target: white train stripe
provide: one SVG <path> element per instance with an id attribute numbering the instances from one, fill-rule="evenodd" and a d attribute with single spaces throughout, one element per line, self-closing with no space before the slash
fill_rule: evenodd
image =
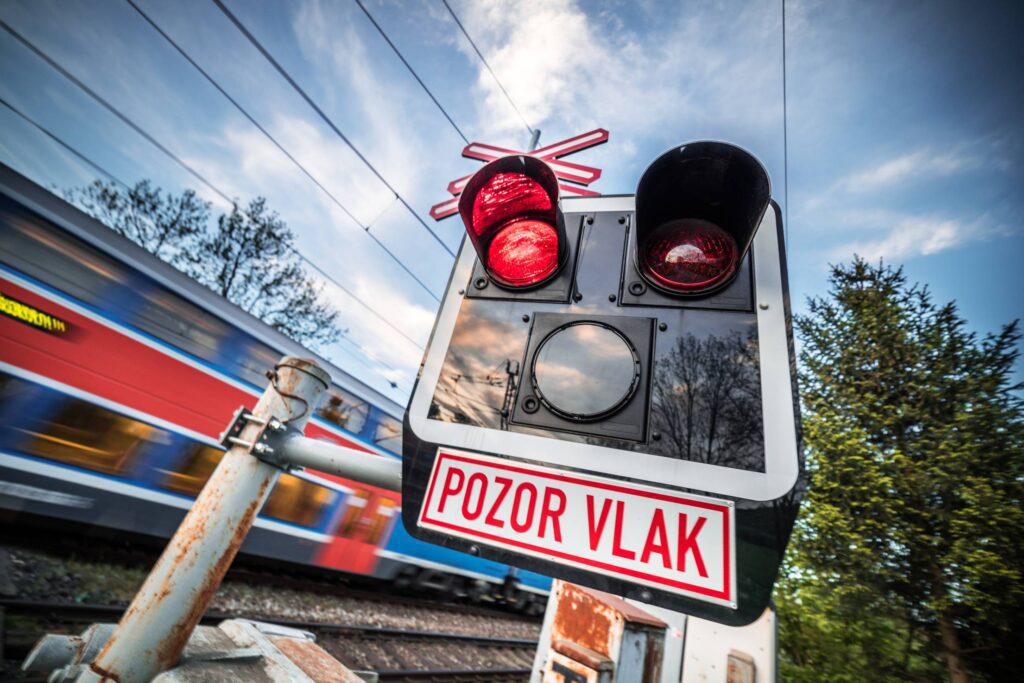
<path id="1" fill-rule="evenodd" d="M 50 464 L 0 451 L 0 466 L 33 473 L 42 476 L 69 482 L 104 491 L 119 494 L 188 511 L 192 504 L 191 500 L 121 480 L 99 476 L 67 467 Z M 330 535 L 263 518 L 257 517 L 254 526 L 265 530 L 305 539 L 324 544 L 330 543 L 334 539 Z"/>

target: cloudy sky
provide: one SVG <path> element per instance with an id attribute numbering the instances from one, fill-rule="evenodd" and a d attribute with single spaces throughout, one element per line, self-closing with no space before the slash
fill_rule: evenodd
<path id="1" fill-rule="evenodd" d="M 488 70 L 441 0 L 362 0 L 292 2 L 223 0 L 228 9 L 322 111 L 333 129 L 211 0 L 67 2 L 6 0 L 0 7 L 0 160 L 40 183 L 61 188 L 87 185 L 98 173 L 12 111 L 12 107 L 124 182 L 146 178 L 171 191 L 193 188 L 221 209 L 226 197 L 264 197 L 298 234 L 300 252 L 377 311 L 373 314 L 329 281 L 324 290 L 342 311 L 350 339 L 328 354 L 336 362 L 404 403 L 463 230 L 457 217 L 436 224 L 427 214 L 450 180 L 473 172 L 480 163 L 459 157 L 465 139 L 525 149 L 532 128 L 541 129 L 541 146 L 601 126 L 611 131 L 610 143 L 568 159 L 605 169 L 593 190 L 631 194 L 645 165 L 670 146 L 694 139 L 722 139 L 750 148 L 770 169 L 774 195 L 787 214 L 791 286 L 798 312 L 807 296 L 824 293 L 829 264 L 849 260 L 854 253 L 904 266 L 911 279 L 929 284 L 939 302 L 955 299 L 974 329 L 984 333 L 1024 314 L 1024 29 L 1024 3 L 786 0 L 784 33 L 781 0 L 707 1 L 449 0 L 450 6 L 498 79 Z M 160 144 L 161 150 L 30 50 L 14 33 L 53 60 Z M 149 18 L 287 152 L 287 156 L 142 16 Z M 439 108 L 386 41 L 383 31 L 440 104 Z"/>

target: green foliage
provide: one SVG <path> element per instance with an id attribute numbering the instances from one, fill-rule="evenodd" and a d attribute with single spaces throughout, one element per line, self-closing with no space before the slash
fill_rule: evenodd
<path id="1" fill-rule="evenodd" d="M 230 213 L 219 215 L 214 225 L 210 226 L 210 205 L 188 189 L 178 197 L 154 188 L 147 179 L 128 189 L 112 182 L 97 181 L 86 187 L 68 192 L 67 197 L 102 222 L 240 307 L 298 342 L 321 348 L 339 340 L 341 333 L 337 326 L 338 311 L 322 297 L 322 287 L 307 275 L 294 248 L 294 235 L 277 214 L 269 210 L 263 198 L 257 198 L 244 207 L 235 204 Z"/>
<path id="2" fill-rule="evenodd" d="M 784 680 L 934 680 L 944 673 L 954 682 L 974 678 L 998 680 L 1010 675 L 1013 647 L 1019 646 L 1024 595 L 1022 539 L 1024 535 L 1024 403 L 1010 378 L 1020 336 L 1015 322 L 982 339 L 967 331 L 953 303 L 937 307 L 926 289 L 908 284 L 901 270 L 856 259 L 851 265 L 832 268 L 830 295 L 809 300 L 809 314 L 796 320 L 802 343 L 800 375 L 804 436 L 811 482 L 778 591 Z"/>

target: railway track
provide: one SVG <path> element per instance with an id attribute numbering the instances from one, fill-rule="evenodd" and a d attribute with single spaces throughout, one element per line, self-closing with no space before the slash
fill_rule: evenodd
<path id="1" fill-rule="evenodd" d="M 528 679 L 536 642 L 532 639 L 499 637 L 438 631 L 384 627 L 361 624 L 286 620 L 252 613 L 234 614 L 207 612 L 202 623 L 214 623 L 231 618 L 258 619 L 313 632 L 321 646 L 352 669 L 376 671 L 382 681 L 523 681 Z M 0 600 L 4 615 L 4 657 L 9 660 L 22 659 L 44 633 L 56 631 L 76 632 L 90 622 L 119 620 L 125 606 L 24 600 Z"/>

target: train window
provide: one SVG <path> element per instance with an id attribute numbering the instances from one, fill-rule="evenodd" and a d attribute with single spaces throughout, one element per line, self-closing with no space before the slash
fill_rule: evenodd
<path id="1" fill-rule="evenodd" d="M 323 395 L 320 406 L 317 410 L 317 415 L 323 419 L 352 433 L 358 434 L 364 428 L 368 415 L 368 403 L 336 387 L 332 387 Z"/>
<path id="2" fill-rule="evenodd" d="M 165 488 L 190 496 L 197 496 L 223 456 L 225 452 L 216 448 L 199 443 L 192 443 L 187 448 L 180 470 L 167 472 L 163 484 Z"/>
<path id="3" fill-rule="evenodd" d="M 381 499 L 376 510 L 367 533 L 367 542 L 376 545 L 381 543 L 383 534 L 389 529 L 391 521 L 397 509 L 397 500 L 385 497 Z"/>
<path id="4" fill-rule="evenodd" d="M 383 415 L 380 419 L 375 430 L 374 441 L 378 446 L 397 454 L 401 454 L 402 428 L 401 422 L 389 416 Z"/>
<path id="5" fill-rule="evenodd" d="M 338 494 L 329 489 L 289 474 L 283 474 L 280 478 L 264 506 L 262 514 L 301 526 L 310 527 L 316 526 L 326 508 L 333 504 Z"/>
<path id="6" fill-rule="evenodd" d="M 274 368 L 281 358 L 282 354 L 259 342 L 246 335 L 245 350 L 239 354 L 239 372 L 240 376 L 256 386 L 262 388 L 266 386 L 266 373 Z"/>
<path id="7" fill-rule="evenodd" d="M 351 538 L 355 536 L 361 527 L 360 524 L 362 517 L 370 496 L 368 491 L 362 489 L 358 489 L 347 498 L 347 508 L 338 528 L 338 535 Z"/>
<path id="8" fill-rule="evenodd" d="M 102 298 L 112 283 L 121 286 L 128 284 L 128 277 L 124 267 L 116 261 L 73 237 L 65 234 L 34 214 L 3 200 L 0 206 L 0 253 L 2 260 L 23 272 L 86 302 L 104 307 Z"/>
<path id="9" fill-rule="evenodd" d="M 197 357 L 211 362 L 216 361 L 224 340 L 232 330 L 226 323 L 170 292 L 162 289 L 155 289 L 146 294 L 146 303 L 137 310 L 132 322 L 136 327 L 160 339 Z"/>
<path id="10" fill-rule="evenodd" d="M 148 441 L 168 441 L 170 436 L 164 431 L 93 404 L 70 398 L 51 420 L 35 420 L 19 430 L 29 436 L 30 440 L 25 448 L 28 453 L 42 457 L 113 475 L 121 475 L 129 470 L 135 453 Z"/>

